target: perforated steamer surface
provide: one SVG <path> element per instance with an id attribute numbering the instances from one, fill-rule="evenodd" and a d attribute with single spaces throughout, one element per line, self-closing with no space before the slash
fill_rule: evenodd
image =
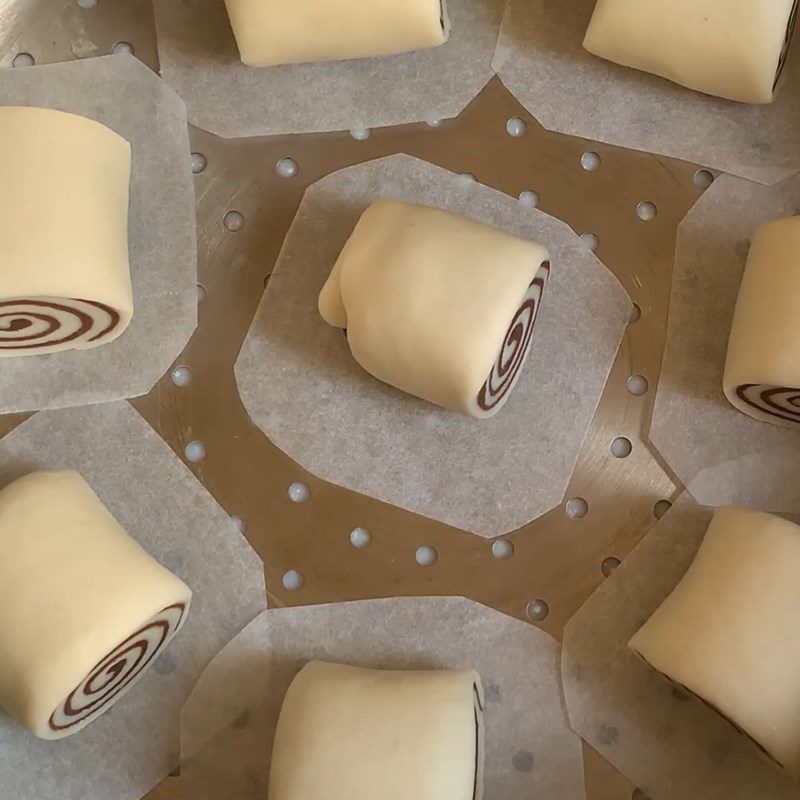
<path id="1" fill-rule="evenodd" d="M 250 541 L 264 559 L 271 603 L 291 605 L 383 596 L 438 594 L 468 596 L 560 635 L 564 623 L 648 529 L 679 488 L 645 442 L 663 348 L 676 225 L 699 196 L 708 175 L 690 165 L 545 132 L 495 79 L 459 118 L 436 127 L 422 124 L 364 133 L 224 141 L 199 130 L 192 130 L 199 228 L 200 325 L 189 346 L 149 396 L 134 401 L 134 405 L 192 469 L 230 514 L 240 519 Z M 622 282 L 642 315 L 629 327 L 563 505 L 497 543 L 453 529 L 317 480 L 276 449 L 249 420 L 236 390 L 232 367 L 305 187 L 341 167 L 402 151 L 482 181 L 570 223 Z M 140 60 L 158 69 L 151 9 L 148 1 L 74 0 L 0 0 L 0 65 L 41 63 L 99 55 L 131 46 Z M 635 788 L 586 748 L 587 797 L 591 800 L 628 800 Z M 167 781 L 149 796 L 157 800 L 180 797 L 180 781 Z M 22 417 L 0 417 L 0 433 L 6 434 Z"/>

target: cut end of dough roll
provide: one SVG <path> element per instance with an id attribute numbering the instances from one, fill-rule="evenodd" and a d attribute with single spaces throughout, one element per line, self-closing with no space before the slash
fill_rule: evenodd
<path id="1" fill-rule="evenodd" d="M 736 506 L 717 509 L 695 560 L 678 586 L 630 641 L 629 646 L 651 666 L 721 714 L 759 747 L 769 758 L 797 777 L 800 773 L 800 631 L 796 621 L 796 610 L 800 602 L 800 526 L 773 515 Z"/>
<path id="2" fill-rule="evenodd" d="M 128 202 L 131 167 L 130 143 L 97 121 L 51 109 L 20 107 L 0 107 L 0 174 L 9 190 L 0 195 L 0 358 L 91 348 L 112 342 L 126 330 L 133 316 L 133 302 L 128 256 Z"/>
<path id="3" fill-rule="evenodd" d="M 503 407 L 520 377 L 534 338 L 534 328 L 551 271 L 548 251 L 539 245 L 469 219 L 442 210 L 386 199 L 375 202 L 363 213 L 320 294 L 318 309 L 328 324 L 346 328 L 352 355 L 365 370 L 385 383 L 447 409 L 477 418 L 491 417 Z"/>
<path id="4" fill-rule="evenodd" d="M 290 64 L 333 61 L 390 56 L 440 46 L 448 41 L 450 24 L 446 0 L 405 0 L 399 3 L 394 0 L 327 0 L 321 4 L 318 0 L 295 0 L 279 3 L 256 0 L 225 0 L 229 17 L 242 62 L 251 67 L 269 67 Z"/>
<path id="5" fill-rule="evenodd" d="M 269 787 L 269 800 L 408 800 L 481 800 L 483 785 L 483 692 L 479 675 L 473 671 L 382 671 L 314 661 L 304 667 L 294 679 L 284 699 L 275 736 Z"/>
<path id="6" fill-rule="evenodd" d="M 115 308 L 100 302 L 76 298 L 62 297 L 31 297 L 0 300 L 0 358 L 57 352 L 69 349 L 88 349 L 108 343 L 119 337 L 128 326 L 132 318 L 132 303 L 123 308 Z"/>
<path id="7" fill-rule="evenodd" d="M 0 706 L 41 739 L 59 739 L 79 732 L 118 701 L 149 668 L 185 622 L 193 595 L 188 586 L 158 563 L 126 534 L 80 475 L 72 471 L 33 472 L 0 490 Z"/>
<path id="8" fill-rule="evenodd" d="M 47 726 L 33 731 L 41 738 L 53 740 L 72 735 L 80 731 L 108 710 L 138 679 L 158 657 L 181 628 L 188 614 L 190 602 L 189 598 L 165 608 L 145 622 L 92 667 L 83 679 L 53 711 L 47 721 Z"/>
<path id="9" fill-rule="evenodd" d="M 763 104 L 772 102 L 793 31 L 797 9 L 797 0 L 740 0 L 735 3 L 722 0 L 598 0 L 584 42 L 584 48 L 593 54 L 618 64 L 653 74 L 700 92 L 743 103 Z"/>
<path id="10" fill-rule="evenodd" d="M 730 403 L 738 410 L 759 421 L 789 428 L 800 427 L 800 339 L 797 334 L 797 321 L 800 316 L 800 216 L 769 222 L 758 230 L 753 240 L 744 271 L 732 324 L 723 381 L 723 390 Z"/>

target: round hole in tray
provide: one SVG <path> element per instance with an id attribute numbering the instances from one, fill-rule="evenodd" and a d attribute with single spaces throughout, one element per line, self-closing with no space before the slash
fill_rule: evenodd
<path id="1" fill-rule="evenodd" d="M 584 170 L 590 172 L 598 170 L 601 165 L 601 157 L 596 151 L 588 151 L 581 155 L 581 164 Z"/>
<path id="2" fill-rule="evenodd" d="M 653 513 L 656 519 L 660 519 L 669 511 L 672 506 L 671 500 L 662 499 L 655 503 L 653 509 Z"/>
<path id="3" fill-rule="evenodd" d="M 235 210 L 231 210 L 226 213 L 223 219 L 223 224 L 226 230 L 234 233 L 239 231 L 244 227 L 245 221 L 244 215 L 240 212 Z"/>
<path id="4" fill-rule="evenodd" d="M 291 178 L 296 176 L 299 172 L 299 166 L 294 159 L 286 157 L 278 161 L 276 165 L 276 172 L 279 177 L 286 178 Z"/>
<path id="5" fill-rule="evenodd" d="M 200 463 L 206 456 L 206 449 L 204 444 L 200 441 L 192 441 L 185 446 L 185 456 L 187 460 L 192 463 Z"/>
<path id="6" fill-rule="evenodd" d="M 203 172 L 207 166 L 207 158 L 203 153 L 197 152 L 191 152 L 191 166 L 193 173 L 198 174 Z"/>
<path id="7" fill-rule="evenodd" d="M 534 208 L 538 206 L 539 202 L 539 197 L 538 193 L 532 190 L 525 190 L 520 193 L 519 198 L 520 203 L 525 207 Z"/>
<path id="8" fill-rule="evenodd" d="M 35 66 L 35 59 L 29 52 L 21 52 L 15 56 L 12 62 L 12 67 L 17 68 Z"/>
<path id="9" fill-rule="evenodd" d="M 642 201 L 637 205 L 636 212 L 638 218 L 644 222 L 651 221 L 657 217 L 657 208 L 655 204 L 649 201 Z"/>
<path id="10" fill-rule="evenodd" d="M 511 558 L 514 554 L 515 549 L 513 544 L 511 541 L 504 539 L 497 539 L 492 544 L 492 554 L 497 559 L 503 560 Z"/>
<path id="11" fill-rule="evenodd" d="M 543 600 L 537 599 L 529 602 L 526 608 L 527 615 L 531 620 L 540 622 L 546 619 L 549 614 L 549 605 Z"/>
<path id="12" fill-rule="evenodd" d="M 620 559 L 613 557 L 609 557 L 604 559 L 601 565 L 601 569 L 602 573 L 605 577 L 608 577 L 619 567 L 621 563 Z"/>
<path id="13" fill-rule="evenodd" d="M 117 54 L 134 54 L 134 49 L 133 45 L 129 42 L 125 41 L 118 41 L 112 48 L 112 53 Z"/>
<path id="14" fill-rule="evenodd" d="M 284 588 L 290 591 L 299 591 L 305 586 L 305 579 L 302 573 L 296 570 L 289 570 L 284 575 L 282 581 Z"/>
<path id="15" fill-rule="evenodd" d="M 581 497 L 576 497 L 568 500 L 565 506 L 565 508 L 567 515 L 573 518 L 582 518 L 587 515 L 589 508 L 587 501 Z"/>
<path id="16" fill-rule="evenodd" d="M 611 453 L 617 458 L 626 458 L 631 454 L 633 447 L 631 441 L 626 437 L 616 437 L 611 443 Z"/>
<path id="17" fill-rule="evenodd" d="M 425 122 L 430 127 L 434 128 L 438 128 L 442 126 L 445 120 L 439 119 L 432 119 Z"/>
<path id="18" fill-rule="evenodd" d="M 293 482 L 288 489 L 288 495 L 291 501 L 295 503 L 302 503 L 308 500 L 310 496 L 310 490 L 308 486 L 299 482 Z"/>
<path id="19" fill-rule="evenodd" d="M 358 549 L 366 548 L 371 542 L 372 537 L 369 531 L 362 527 L 357 527 L 352 530 L 349 536 L 352 546 Z"/>
<path id="20" fill-rule="evenodd" d="M 524 120 L 518 117 L 511 117 L 506 124 L 506 131 L 511 137 L 518 138 L 523 136 L 527 130 L 527 125 Z"/>
<path id="21" fill-rule="evenodd" d="M 468 173 L 461 173 L 459 176 L 459 181 L 463 186 L 468 186 L 476 182 L 476 177 L 474 174 L 466 172 Z"/>
<path id="22" fill-rule="evenodd" d="M 354 139 L 358 141 L 363 141 L 368 139 L 371 135 L 371 130 L 368 128 L 354 128 L 350 130 L 350 136 Z"/>
<path id="23" fill-rule="evenodd" d="M 199 305 L 206 299 L 207 293 L 205 287 L 201 284 L 197 283 L 197 301 Z"/>
<path id="24" fill-rule="evenodd" d="M 645 376 L 636 374 L 629 377 L 627 381 L 627 388 L 630 394 L 637 396 L 641 396 L 647 393 L 649 386 L 649 382 Z"/>
<path id="25" fill-rule="evenodd" d="M 583 242 L 588 249 L 594 252 L 599 245 L 599 239 L 596 234 L 592 233 L 583 233 L 580 237 Z"/>
<path id="26" fill-rule="evenodd" d="M 420 546 L 415 553 L 415 561 L 421 566 L 431 566 L 437 562 L 438 558 L 438 554 L 434 547 L 427 546 Z"/>
<path id="27" fill-rule="evenodd" d="M 190 368 L 186 366 L 180 366 L 173 369 L 171 376 L 173 384 L 178 387 L 185 387 L 191 384 L 193 375 Z"/>
<path id="28" fill-rule="evenodd" d="M 238 516 L 231 516 L 229 520 L 232 530 L 237 533 L 244 535 L 246 531 L 246 525 L 245 521 L 242 517 Z"/>
<path id="29" fill-rule="evenodd" d="M 716 178 L 710 171 L 703 169 L 699 169 L 694 173 L 693 180 L 694 184 L 699 188 L 704 190 L 710 187 Z"/>
<path id="30" fill-rule="evenodd" d="M 631 312 L 629 320 L 629 325 L 637 322 L 640 320 L 642 312 L 640 306 L 634 302 Z"/>

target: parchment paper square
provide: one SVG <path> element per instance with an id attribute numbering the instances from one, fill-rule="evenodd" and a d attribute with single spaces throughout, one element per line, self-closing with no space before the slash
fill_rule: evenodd
<path id="1" fill-rule="evenodd" d="M 293 609 L 271 609 L 252 622 L 209 666 L 186 705 L 183 716 L 184 762 L 181 779 L 170 783 L 171 790 L 190 800 L 202 789 L 203 800 L 263 800 L 266 796 L 273 734 L 285 693 L 296 672 L 310 660 L 324 660 L 380 669 L 475 668 L 481 675 L 485 692 L 485 800 L 528 800 L 532 797 L 565 800 L 585 800 L 580 739 L 569 730 L 562 699 L 559 675 L 560 646 L 546 632 L 461 597 L 373 600 Z"/>
<path id="2" fill-rule="evenodd" d="M 399 155 L 344 169 L 310 187 L 292 225 L 236 365 L 238 388 L 251 418 L 278 447 L 316 475 L 331 482 L 480 535 L 493 537 L 520 527 L 561 503 L 630 316 L 631 304 L 626 291 L 567 225 L 499 192 L 409 156 Z M 491 420 L 475 420 L 439 408 L 373 379 L 353 358 L 342 330 L 327 326 L 317 310 L 317 296 L 362 211 L 378 197 L 392 197 L 449 210 L 543 244 L 551 253 L 552 269 L 539 314 L 528 361 L 505 407 Z"/>
<path id="3" fill-rule="evenodd" d="M 187 623 L 154 664 L 116 705 L 81 732 L 60 741 L 40 741 L 0 711 L 0 800 L 137 800 L 178 766 L 180 747 L 180 710 L 208 662 L 266 606 L 262 562 L 219 506 L 169 448 L 127 402 L 37 414 L 0 441 L 0 486 L 37 469 L 77 469 L 128 533 L 166 567 L 183 579 L 194 592 Z"/>
<path id="4" fill-rule="evenodd" d="M 684 159 L 764 183 L 772 183 L 800 170 L 800 44 L 796 40 L 788 55 L 776 100 L 771 105 L 749 105 L 716 98 L 690 90 L 644 72 L 620 66 L 590 54 L 581 46 L 597 0 L 509 0 L 493 65 L 506 87 L 548 129 L 638 150 Z"/>
<path id="5" fill-rule="evenodd" d="M 132 171 L 129 218 L 129 244 L 135 315 L 129 328 L 114 342 L 94 349 L 0 359 L 0 413 L 69 407 L 146 395 L 184 348 L 197 324 L 197 276 L 195 201 L 185 106 L 168 86 L 132 55 L 123 54 L 24 69 L 0 69 L 0 105 L 40 106 L 77 114 L 101 122 L 128 140 L 132 147 Z M 13 192 L 13 187 L 3 186 L 3 191 Z"/>
<path id="6" fill-rule="evenodd" d="M 391 57 L 258 68 L 242 65 L 223 0 L 154 0 L 161 74 L 187 102 L 190 123 L 223 137 L 234 137 L 371 128 L 456 117 L 494 75 L 491 65 L 506 0 L 447 0 L 452 29 L 449 41 L 443 46 Z"/>

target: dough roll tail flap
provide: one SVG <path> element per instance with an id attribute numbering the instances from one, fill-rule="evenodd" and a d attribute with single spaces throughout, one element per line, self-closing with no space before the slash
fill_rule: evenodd
<path id="1" fill-rule="evenodd" d="M 324 0 L 292 0 L 288 2 L 264 2 L 260 0 L 224 0 L 243 64 L 255 67 L 266 67 L 288 64 L 389 56 L 442 45 L 448 40 L 450 29 L 446 0 L 368 0 Z"/>
<path id="2" fill-rule="evenodd" d="M 483 691 L 479 674 L 471 670 L 385 671 L 312 661 L 297 674 L 284 699 L 275 735 L 269 785 L 269 800 L 408 800 L 481 800 L 483 793 Z"/>
<path id="3" fill-rule="evenodd" d="M 716 510 L 697 555 L 682 580 L 628 644 L 654 669 L 704 702 L 709 708 L 723 716 L 773 762 L 795 776 L 800 776 L 800 633 L 795 611 L 800 603 L 800 526 L 776 516 L 740 507 L 723 507 Z"/>
<path id="4" fill-rule="evenodd" d="M 797 325 L 800 318 L 800 216 L 768 223 L 760 228 L 753 239 L 744 272 L 732 323 L 723 382 L 724 393 L 734 407 L 757 420 L 785 427 L 800 427 L 800 339 L 797 334 Z"/>
<path id="5" fill-rule="evenodd" d="M 598 0 L 584 42 L 584 47 L 593 54 L 618 64 L 654 74 L 694 90 L 739 102 L 760 104 L 772 102 L 787 55 L 796 20 L 797 0 L 736 0 L 670 0 Z"/>
<path id="6" fill-rule="evenodd" d="M 71 471 L 35 472 L 8 485 L 0 493 L 0 707 L 42 739 L 58 739 L 78 732 L 117 702 L 154 662 L 186 621 L 191 601 L 191 589 L 149 555 L 120 526 L 79 474 Z"/>
<path id="7" fill-rule="evenodd" d="M 495 415 L 509 399 L 535 340 L 535 325 L 551 272 L 549 253 L 542 246 L 449 212 L 393 200 L 379 200 L 364 212 L 319 295 L 319 311 L 329 324 L 347 329 L 347 340 L 355 360 L 373 376 L 401 390 L 452 411 L 481 419 Z"/>
<path id="8" fill-rule="evenodd" d="M 134 314 L 128 252 L 128 209 L 132 151 L 128 142 L 98 122 L 55 110 L 29 107 L 0 107 L 0 172 L 5 190 L 0 196 L 0 357 L 21 356 L 95 347 L 112 341 L 124 332 Z"/>

